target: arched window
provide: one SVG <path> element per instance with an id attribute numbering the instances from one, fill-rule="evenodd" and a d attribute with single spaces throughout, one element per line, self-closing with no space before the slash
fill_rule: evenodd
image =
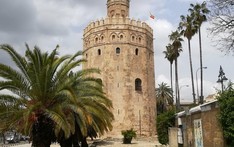
<path id="1" fill-rule="evenodd" d="M 139 43 L 141 43 L 141 38 L 139 38 Z"/>
<path id="2" fill-rule="evenodd" d="M 116 54 L 120 54 L 120 48 L 118 46 L 116 49 Z"/>
<path id="3" fill-rule="evenodd" d="M 135 40 L 135 36 L 132 36 L 132 42 L 136 41 Z"/>
<path id="4" fill-rule="evenodd" d="M 125 17 L 125 10 L 121 10 L 121 16 L 124 17 Z"/>
<path id="5" fill-rule="evenodd" d="M 112 40 L 115 40 L 115 35 L 112 35 Z"/>
<path id="6" fill-rule="evenodd" d="M 138 91 L 142 91 L 142 83 L 141 79 L 137 78 L 135 81 L 135 90 Z"/>
<path id="7" fill-rule="evenodd" d="M 111 17 L 115 17 L 114 16 L 115 11 L 113 9 L 110 13 Z"/>
<path id="8" fill-rule="evenodd" d="M 120 35 L 120 40 L 124 39 L 123 38 L 123 35 Z"/>
<path id="9" fill-rule="evenodd" d="M 101 49 L 98 49 L 98 55 L 101 55 Z"/>
<path id="10" fill-rule="evenodd" d="M 138 55 L 138 48 L 136 48 L 135 51 L 135 55 Z"/>
<path id="11" fill-rule="evenodd" d="M 98 38 L 96 36 L 95 41 L 97 44 L 98 42 Z"/>

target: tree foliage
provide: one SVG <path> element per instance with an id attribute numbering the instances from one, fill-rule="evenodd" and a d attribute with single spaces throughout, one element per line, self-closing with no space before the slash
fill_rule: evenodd
<path id="1" fill-rule="evenodd" d="M 158 88 L 156 88 L 156 92 L 157 106 L 157 110 L 158 114 L 161 113 L 162 113 L 170 108 L 171 107 L 168 107 L 173 105 L 173 101 L 172 90 L 167 84 L 162 82 L 162 83 L 158 85 Z"/>
<path id="2" fill-rule="evenodd" d="M 179 32 L 185 36 L 183 37 L 186 37 L 188 41 L 189 60 L 190 66 L 191 80 L 193 100 L 194 104 L 196 102 L 195 93 L 194 85 L 193 70 L 192 57 L 191 44 L 191 40 L 192 38 L 195 34 L 197 30 L 195 26 L 193 24 L 193 17 L 188 15 L 186 17 L 183 15 L 181 15 L 181 23 L 180 21 L 178 29 L 182 32 Z"/>
<path id="3" fill-rule="evenodd" d="M 52 141 L 58 140 L 61 143 L 69 141 L 71 142 L 77 140 L 82 141 L 89 133 L 90 128 L 99 134 L 103 134 L 106 131 L 112 129 L 111 121 L 113 120 L 113 114 L 109 111 L 112 106 L 112 102 L 107 98 L 102 90 L 102 86 L 99 79 L 89 77 L 90 74 L 99 73 L 98 69 L 74 70 L 86 60 L 81 59 L 82 52 L 78 52 L 73 55 L 58 56 L 58 46 L 51 53 L 43 52 L 36 46 L 32 51 L 27 44 L 26 48 L 25 56 L 22 56 L 15 51 L 10 45 L 0 45 L 0 49 L 8 53 L 15 64 L 15 69 L 7 65 L 0 63 L 0 90 L 7 90 L 10 92 L 6 94 L 0 94 L 0 116 L 1 122 L 0 129 L 5 130 L 13 128 L 16 130 L 32 137 L 33 146 L 40 147 L 48 147 Z M 71 145 L 63 145 L 68 147 Z"/>
<path id="4" fill-rule="evenodd" d="M 234 54 L 234 13 L 234 1 L 232 0 L 209 0 L 209 6 L 211 11 L 210 16 L 210 20 L 212 25 L 209 29 L 211 33 L 214 37 L 214 42 L 216 42 L 217 47 L 222 51 L 228 53 L 232 53 Z"/>
<path id="5" fill-rule="evenodd" d="M 161 144 L 165 144 L 164 145 L 169 143 L 168 128 L 171 127 L 175 126 L 175 111 L 172 109 L 168 111 L 161 114 L 157 116 L 157 127 L 158 139 Z"/>
<path id="6" fill-rule="evenodd" d="M 227 146 L 229 147 L 233 147 L 234 145 L 234 110 L 234 90 L 232 84 L 228 84 L 230 85 L 223 91 L 225 92 L 220 92 L 218 98 L 217 96 L 220 110 L 219 119 L 223 129 L 224 137 L 226 141 Z"/>
<path id="7" fill-rule="evenodd" d="M 177 30 L 175 31 L 174 31 L 168 36 L 170 40 L 172 43 L 167 46 L 167 48 L 172 48 L 170 49 L 174 50 L 173 56 L 176 58 L 174 58 L 175 64 L 175 91 L 176 105 L 177 109 L 178 109 L 180 105 L 179 94 L 180 96 L 179 92 L 179 88 L 178 71 L 178 64 L 177 59 L 182 51 L 182 44 L 183 38 L 182 40 L 181 35 Z"/>

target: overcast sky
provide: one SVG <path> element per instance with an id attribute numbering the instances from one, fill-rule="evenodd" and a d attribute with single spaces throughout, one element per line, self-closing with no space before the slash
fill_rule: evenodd
<path id="1" fill-rule="evenodd" d="M 59 52 L 62 54 L 72 54 L 79 50 L 82 50 L 82 39 L 83 29 L 91 22 L 106 17 L 106 4 L 107 0 L 0 0 L 0 44 L 5 43 L 12 45 L 17 51 L 23 54 L 25 50 L 24 44 L 27 43 L 32 47 L 35 45 L 39 46 L 42 50 L 49 51 L 55 48 L 58 43 L 60 46 Z M 154 32 L 155 69 L 156 87 L 162 82 L 166 82 L 170 86 L 169 63 L 164 57 L 166 56 L 162 53 L 165 49 L 165 46 L 169 43 L 168 36 L 170 33 L 176 29 L 180 20 L 180 15 L 186 15 L 189 7 L 190 3 L 203 2 L 199 0 L 131 0 L 130 5 L 130 17 L 137 20 L 139 19 L 146 22 L 153 28 Z M 207 30 L 210 24 L 206 23 L 202 26 L 203 60 L 203 65 L 208 67 L 204 71 L 204 95 L 214 94 L 216 92 L 215 88 L 220 89 L 220 84 L 216 83 L 219 72 L 219 66 L 222 65 L 222 66 L 227 78 L 233 81 L 234 79 L 233 69 L 234 61 L 234 57 L 230 55 L 226 56 L 215 48 L 211 43 L 212 36 L 210 36 Z M 189 62 L 187 44 L 187 40 L 184 38 L 183 51 L 178 59 L 179 73 L 179 80 L 181 92 L 181 97 L 182 101 L 192 101 L 192 95 Z M 196 89 L 196 72 L 199 67 L 199 57 L 198 38 L 195 36 L 192 43 L 192 53 L 195 87 Z M 0 62 L 11 64 L 9 58 L 0 50 Z M 150 19 L 149 12 L 155 15 L 156 19 Z M 199 81 L 200 79 L 199 70 L 197 76 Z M 184 85 L 191 85 L 188 87 L 182 86 Z"/>

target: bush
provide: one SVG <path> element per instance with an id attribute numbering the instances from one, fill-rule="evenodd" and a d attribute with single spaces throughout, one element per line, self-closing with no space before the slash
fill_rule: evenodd
<path id="1" fill-rule="evenodd" d="M 228 89 L 223 92 L 218 93 L 221 94 L 217 97 L 218 101 L 220 110 L 219 119 L 220 122 L 223 129 L 223 132 L 226 143 L 228 147 L 234 147 L 234 90 L 231 88 Z"/>
<path id="2" fill-rule="evenodd" d="M 130 130 L 125 130 L 121 131 L 121 132 L 124 137 L 123 141 L 125 145 L 126 144 L 130 144 L 133 137 L 134 139 L 136 136 L 136 131 L 132 129 L 134 128 L 131 128 Z"/>
<path id="3" fill-rule="evenodd" d="M 169 140 L 168 135 L 168 128 L 174 126 L 175 126 L 175 111 L 173 110 L 169 110 L 169 111 L 162 113 L 161 114 L 157 116 L 157 127 L 158 139 L 160 143 L 166 145 L 164 144 L 168 144 Z"/>

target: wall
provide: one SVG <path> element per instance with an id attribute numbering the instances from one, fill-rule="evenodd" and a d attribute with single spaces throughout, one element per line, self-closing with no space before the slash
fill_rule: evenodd
<path id="1" fill-rule="evenodd" d="M 169 128 L 169 133 L 168 131 L 169 139 L 169 146 L 172 147 L 177 147 L 178 145 L 177 141 L 178 143 L 177 136 L 178 128 L 176 127 L 172 127 L 174 128 Z"/>
<path id="2" fill-rule="evenodd" d="M 219 122 L 217 118 L 219 111 L 217 100 L 212 102 L 206 103 L 202 105 L 192 108 L 186 112 L 184 111 L 177 114 L 177 117 L 181 119 L 183 128 L 184 142 L 184 146 L 187 147 L 225 147 L 224 142 L 222 129 Z M 180 123 L 177 124 L 180 125 Z"/>

